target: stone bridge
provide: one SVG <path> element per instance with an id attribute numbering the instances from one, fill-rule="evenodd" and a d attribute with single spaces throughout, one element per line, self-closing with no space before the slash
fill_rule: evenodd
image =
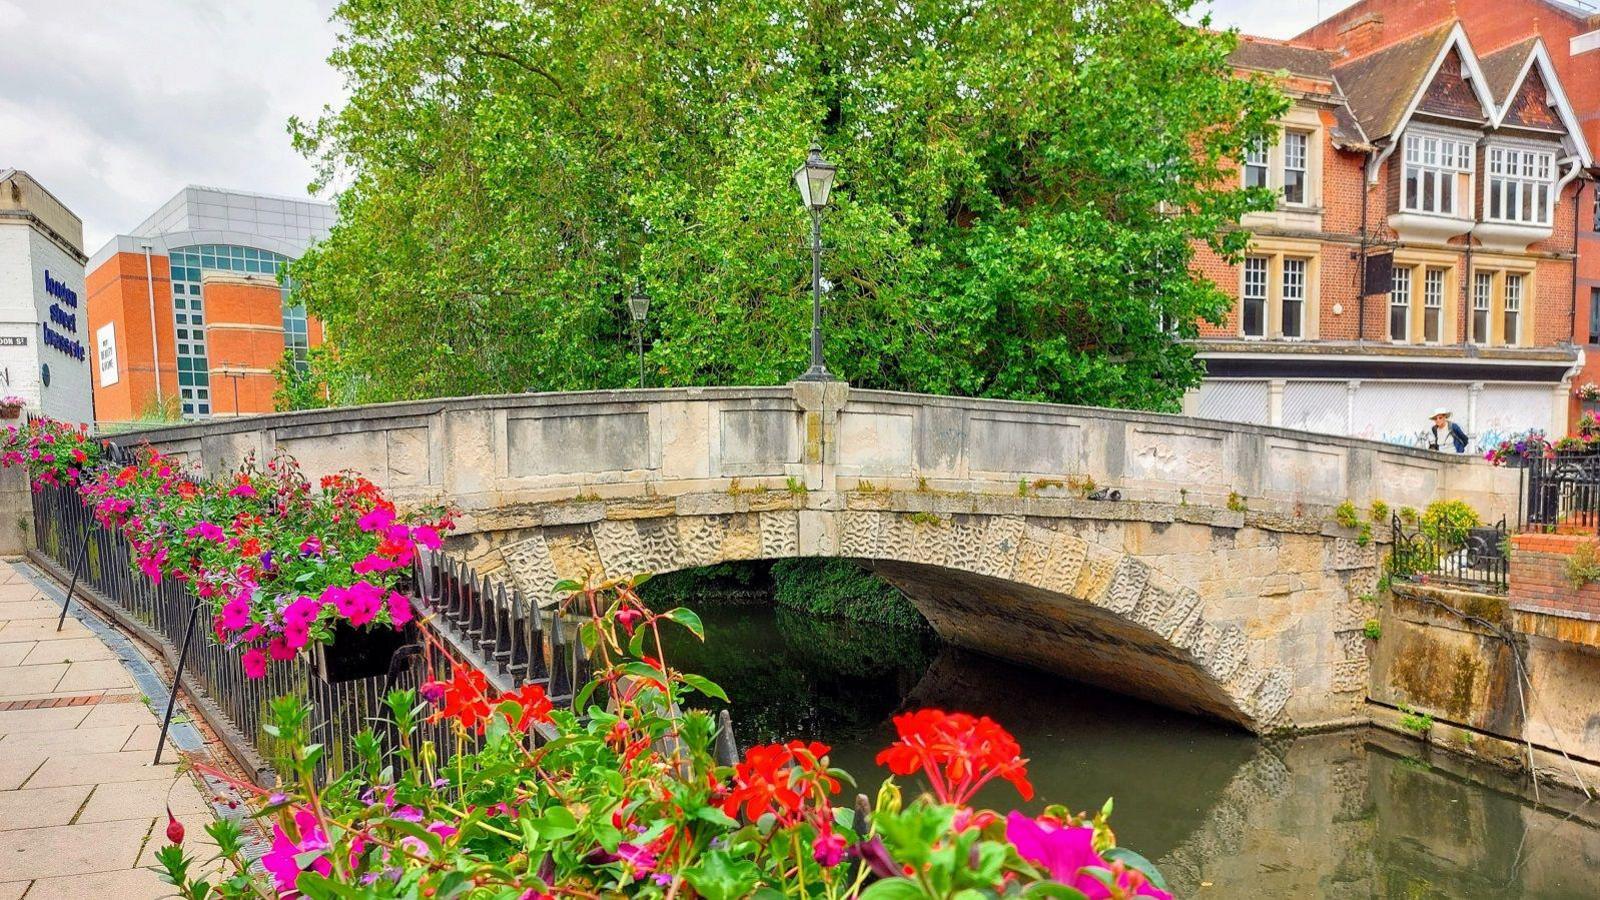
<path id="1" fill-rule="evenodd" d="M 499 570 L 528 597 L 546 603 L 557 579 L 679 570 L 729 561 L 818 555 L 860 560 L 904 591 L 945 638 L 964 646 L 1260 731 L 1335 724 L 1355 719 L 1366 695 L 1367 659 L 1362 633 L 1388 527 L 1374 526 L 1372 539 L 1332 521 L 1332 509 L 1344 500 L 1421 508 L 1436 498 L 1462 498 L 1493 517 L 1516 508 L 1517 475 L 1475 460 L 1338 437 L 1127 411 L 853 390 L 841 383 L 476 397 L 220 420 L 140 432 L 123 440 L 146 441 L 218 471 L 283 448 L 314 475 L 350 468 L 366 473 L 405 503 L 448 501 L 464 511 L 455 545 L 483 571 Z"/>

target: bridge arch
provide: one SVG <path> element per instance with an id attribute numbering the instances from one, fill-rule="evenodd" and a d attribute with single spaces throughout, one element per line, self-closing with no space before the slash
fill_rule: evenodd
<path id="1" fill-rule="evenodd" d="M 1238 624 L 1212 621 L 1202 595 L 1126 552 L 1108 548 L 1083 537 L 1067 522 L 1033 521 L 1019 515 L 906 513 L 884 510 L 767 510 L 746 512 L 600 521 L 530 528 L 499 548 L 508 576 L 528 597 L 549 598 L 558 579 L 664 573 L 739 560 L 767 560 L 821 555 L 861 562 L 903 591 L 943 637 L 958 645 L 1261 732 L 1282 726 L 1293 677 L 1286 667 L 1253 663 L 1246 634 Z"/>

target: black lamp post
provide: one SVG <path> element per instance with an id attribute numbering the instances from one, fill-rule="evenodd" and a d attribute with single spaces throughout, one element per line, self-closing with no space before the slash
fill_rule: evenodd
<path id="1" fill-rule="evenodd" d="M 650 302 L 649 298 L 640 286 L 628 300 L 629 310 L 633 321 L 639 364 L 639 387 L 643 388 L 645 384 L 645 366 L 643 354 L 642 329 L 647 319 Z"/>
<path id="2" fill-rule="evenodd" d="M 811 335 L 811 366 L 799 379 L 805 381 L 831 381 L 832 377 L 824 365 L 822 346 L 821 261 L 822 252 L 821 231 L 821 213 L 828 203 L 837 167 L 823 160 L 820 146 L 812 145 L 804 164 L 795 171 L 794 179 L 803 201 L 812 216 L 812 277 L 813 311 Z"/>

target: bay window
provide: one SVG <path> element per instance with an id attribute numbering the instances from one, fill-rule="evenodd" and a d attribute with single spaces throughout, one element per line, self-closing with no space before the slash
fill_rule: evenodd
<path id="1" fill-rule="evenodd" d="M 1393 272 L 1393 280 L 1390 296 L 1389 335 L 1391 341 L 1402 342 L 1408 341 L 1410 336 L 1411 290 L 1411 269 L 1396 267 Z"/>
<path id="2" fill-rule="evenodd" d="M 1268 282 L 1268 258 L 1263 256 L 1251 256 L 1245 258 L 1243 272 L 1243 286 L 1241 294 L 1242 333 L 1247 337 L 1264 337 L 1266 332 L 1266 317 Z"/>
<path id="3" fill-rule="evenodd" d="M 1402 210 L 1451 217 L 1461 217 L 1467 213 L 1472 193 L 1472 175 L 1474 171 L 1473 143 L 1469 141 L 1423 133 L 1407 135 L 1405 139 Z"/>
<path id="4" fill-rule="evenodd" d="M 1551 220 L 1551 199 L 1553 190 L 1554 154 L 1550 152 L 1497 147 L 1491 147 L 1488 152 L 1488 187 L 1486 201 L 1486 218 L 1491 221 L 1536 225 L 1549 225 Z"/>

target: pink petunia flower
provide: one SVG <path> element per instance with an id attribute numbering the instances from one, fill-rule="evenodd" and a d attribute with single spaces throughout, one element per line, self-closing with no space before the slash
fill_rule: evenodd
<path id="1" fill-rule="evenodd" d="M 1006 837 L 1015 847 L 1022 858 L 1046 870 L 1053 880 L 1078 890 L 1091 900 L 1105 900 L 1112 897 L 1111 891 L 1097 878 L 1083 871 L 1087 867 L 1111 868 L 1110 864 L 1093 849 L 1094 828 L 1062 826 L 1047 820 L 1034 820 L 1014 810 L 1007 818 Z M 1123 870 L 1117 873 L 1117 885 L 1124 891 L 1117 896 L 1153 897 L 1162 900 L 1171 900 L 1171 895 L 1150 885 L 1141 872 Z"/>

